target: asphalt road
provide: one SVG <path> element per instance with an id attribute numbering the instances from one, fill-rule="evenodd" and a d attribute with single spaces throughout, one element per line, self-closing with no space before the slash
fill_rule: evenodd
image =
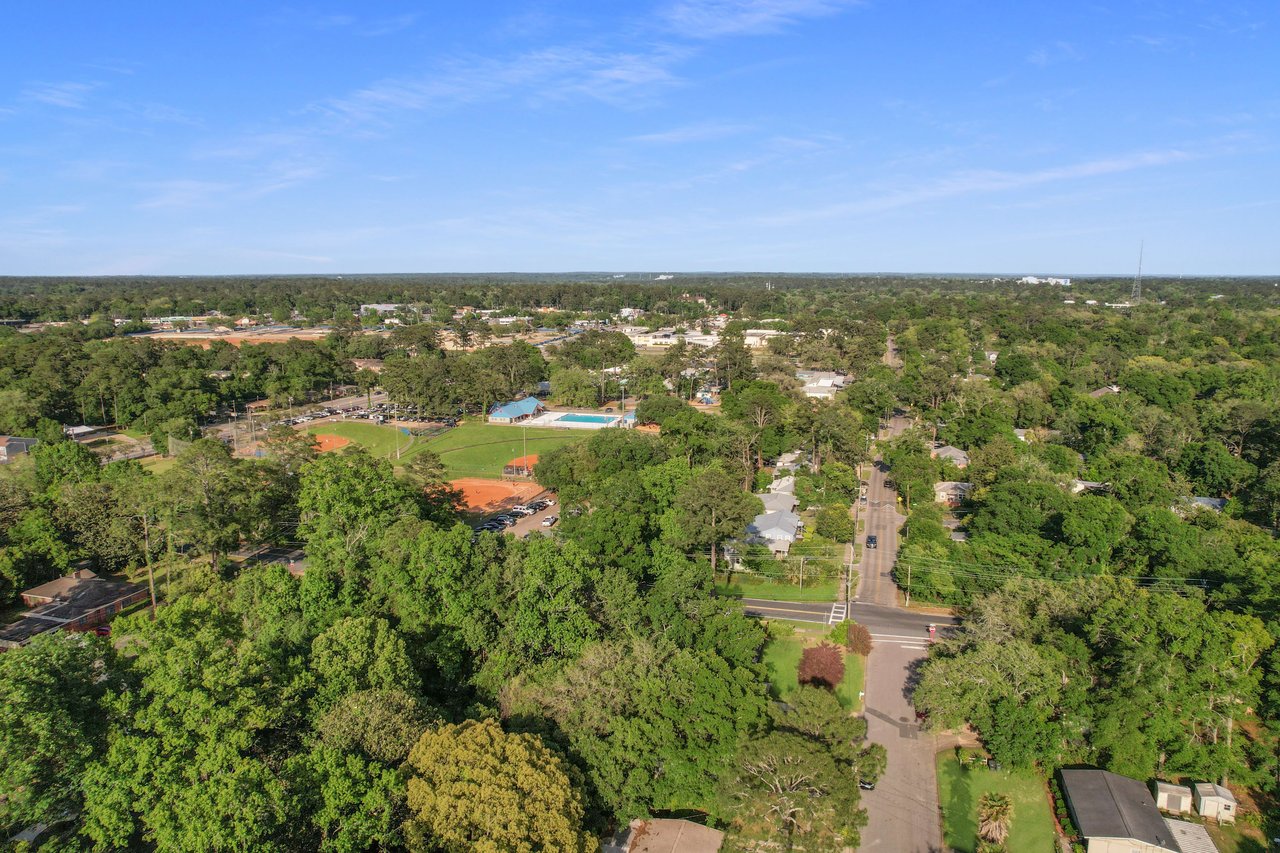
<path id="1" fill-rule="evenodd" d="M 927 653 L 928 623 L 939 623 L 939 632 L 949 629 L 951 621 L 904 611 L 899 605 L 897 588 L 891 575 L 898 546 L 898 530 L 906 518 L 898 512 L 897 495 L 887 486 L 884 466 L 877 463 L 869 473 L 866 533 L 878 535 L 878 549 L 863 549 L 863 559 L 859 567 L 859 585 L 850 616 L 859 621 L 866 619 L 875 640 L 867 666 L 865 705 L 869 740 L 885 745 L 888 756 L 886 771 L 874 790 L 863 793 L 869 819 L 859 850 L 880 853 L 931 853 L 944 850 L 940 829 L 935 761 L 938 745 L 934 736 L 922 731 L 909 700 L 915 669 Z M 893 436 L 905 430 L 910 421 L 896 416 L 891 419 L 888 432 Z"/>

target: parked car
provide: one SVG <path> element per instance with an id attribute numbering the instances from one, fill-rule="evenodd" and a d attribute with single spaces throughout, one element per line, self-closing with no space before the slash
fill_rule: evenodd
<path id="1" fill-rule="evenodd" d="M 878 549 L 878 537 L 874 534 L 869 534 L 866 538 L 866 549 Z"/>
<path id="2" fill-rule="evenodd" d="M 863 790 L 867 790 L 869 791 L 875 789 L 875 782 L 868 780 L 862 780 L 860 779 L 858 783 L 858 787 Z"/>
<path id="3" fill-rule="evenodd" d="M 555 525 L 558 521 L 558 516 L 554 515 L 550 515 L 543 519 L 541 523 L 543 527 L 551 527 Z"/>

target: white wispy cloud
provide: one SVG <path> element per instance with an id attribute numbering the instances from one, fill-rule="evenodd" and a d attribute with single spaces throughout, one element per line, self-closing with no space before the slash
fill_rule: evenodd
<path id="1" fill-rule="evenodd" d="M 763 219 L 765 223 L 775 225 L 836 218 L 881 212 L 952 198 L 1022 189 L 1170 165 L 1191 160 L 1201 156 L 1187 150 L 1174 148 L 1148 151 L 1026 171 L 972 170 L 953 173 L 930 182 L 871 195 L 856 201 L 785 213 Z"/>
<path id="2" fill-rule="evenodd" d="M 776 32 L 800 20 L 832 15 L 859 4 L 858 0 L 677 0 L 661 11 L 662 17 L 670 28 L 684 36 L 692 38 L 714 38 L 728 36 L 762 34 Z"/>
<path id="3" fill-rule="evenodd" d="M 646 144 L 679 144 L 714 140 L 736 135 L 751 130 L 752 125 L 715 122 L 700 122 L 667 130 L 630 137 L 627 141 Z"/>
<path id="4" fill-rule="evenodd" d="M 48 82 L 31 83 L 22 93 L 22 99 L 68 109 L 84 109 L 89 95 L 101 85 L 95 82 L 91 83 L 68 81 L 54 83 Z"/>
<path id="5" fill-rule="evenodd" d="M 578 95 L 623 106 L 649 96 L 656 90 L 678 83 L 673 67 L 684 54 L 681 50 L 657 45 L 648 51 L 598 51 L 587 48 L 562 46 L 527 52 L 509 60 L 473 59 L 454 60 L 435 72 L 413 77 L 385 79 L 346 95 L 316 104 L 314 110 L 355 123 L 383 119 L 395 112 L 424 110 L 520 96 L 534 100 L 557 100 Z"/>
<path id="6" fill-rule="evenodd" d="M 1046 67 L 1057 63 L 1082 60 L 1082 56 L 1075 46 L 1065 41 L 1056 41 L 1051 44 L 1035 48 L 1027 57 L 1027 61 L 1039 67 Z"/>

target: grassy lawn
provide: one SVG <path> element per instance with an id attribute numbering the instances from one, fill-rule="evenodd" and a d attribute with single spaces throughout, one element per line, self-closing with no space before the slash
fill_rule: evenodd
<path id="1" fill-rule="evenodd" d="M 977 814 L 978 802 L 983 794 L 993 792 L 1007 795 L 1013 802 L 1013 817 L 1006 849 L 1034 853 L 1057 853 L 1056 837 L 1044 781 L 1032 772 L 1008 770 L 992 771 L 983 764 L 961 765 L 952 749 L 937 755 L 939 798 L 943 814 L 945 844 L 959 853 L 973 853 L 977 845 Z"/>
<path id="2" fill-rule="evenodd" d="M 425 446 L 439 454 L 451 474 L 455 476 L 486 477 L 500 477 L 505 464 L 525 454 L 526 438 L 528 455 L 543 454 L 563 446 L 585 440 L 592 432 L 583 430 L 550 429 L 488 424 L 477 421 L 468 421 L 427 442 Z"/>
<path id="3" fill-rule="evenodd" d="M 743 574 L 735 574 L 729 582 L 716 582 L 716 594 L 737 598 L 757 598 L 784 601 L 833 601 L 836 597 L 838 582 L 835 578 L 804 583 L 803 590 L 797 585 L 782 581 L 776 581 Z"/>
<path id="4" fill-rule="evenodd" d="M 1263 853 L 1267 850 L 1265 833 L 1258 828 L 1242 824 L 1238 824 L 1234 826 L 1219 826 L 1207 821 L 1205 825 L 1213 841 L 1221 853 Z"/>
<path id="5" fill-rule="evenodd" d="M 824 637 L 823 633 L 812 633 L 808 636 L 797 634 L 786 626 L 771 624 L 769 628 L 770 638 L 765 647 L 763 659 L 770 684 L 770 692 L 775 698 L 783 700 L 798 687 L 798 668 L 803 650 L 808 646 L 815 645 Z M 845 659 L 845 676 L 835 692 L 844 707 L 852 711 L 862 710 L 859 695 L 863 688 L 865 665 L 863 658 L 858 655 L 846 654 Z"/>
<path id="6" fill-rule="evenodd" d="M 150 471 L 154 474 L 160 474 L 173 467 L 176 462 L 175 457 L 150 456 L 139 460 L 140 464 L 146 469 Z"/>

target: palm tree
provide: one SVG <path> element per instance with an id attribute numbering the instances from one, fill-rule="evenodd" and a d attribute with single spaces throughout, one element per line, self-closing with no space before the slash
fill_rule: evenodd
<path id="1" fill-rule="evenodd" d="M 983 840 L 1002 846 L 1007 839 L 1013 813 L 1013 804 L 1007 795 L 988 792 L 981 797 L 978 807 L 978 834 Z"/>

